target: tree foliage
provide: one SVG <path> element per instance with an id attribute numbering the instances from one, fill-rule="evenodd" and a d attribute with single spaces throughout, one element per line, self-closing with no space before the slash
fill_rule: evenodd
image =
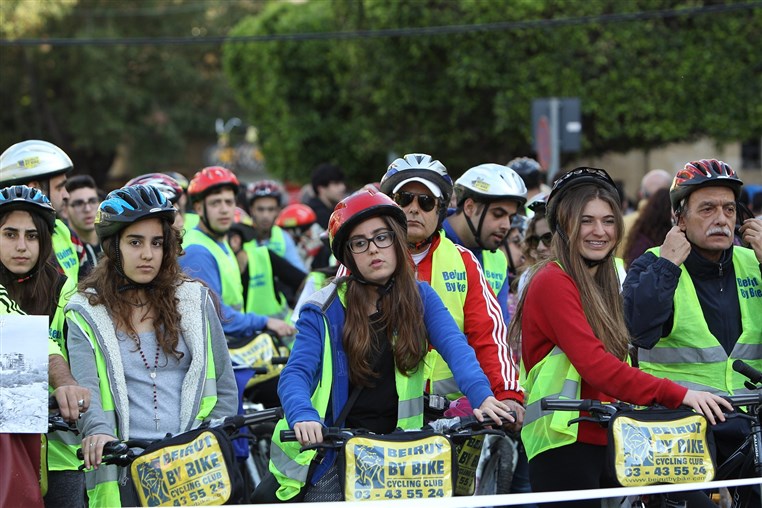
<path id="1" fill-rule="evenodd" d="M 72 45 L 2 46 L 0 52 L 3 70 L 0 78 L 3 106 L 0 111 L 0 150 L 23 139 L 40 138 L 55 142 L 71 155 L 77 171 L 92 173 L 102 184 L 120 146 L 128 149 L 131 174 L 160 170 L 166 165 L 183 160 L 186 143 L 192 138 L 202 136 L 214 140 L 214 119 L 239 113 L 222 72 L 218 45 L 149 45 Z M 176 0 L 170 3 L 160 0 L 116 3 L 110 0 L 70 0 L 43 2 L 24 0 L 3 1 L 3 23 L 0 28 L 5 39 L 28 38 L 102 39 L 143 37 L 151 39 L 225 34 L 243 15 L 258 11 L 260 3 L 253 0 L 239 2 Z"/>
<path id="2" fill-rule="evenodd" d="M 611 1 L 462 0 L 337 0 L 330 2 L 315 0 L 303 4 L 277 3 L 238 24 L 231 35 L 253 35 L 359 31 L 575 18 L 583 21 L 498 30 L 374 38 L 334 38 L 243 43 L 231 42 L 224 47 L 225 70 L 250 122 L 258 126 L 269 169 L 284 177 L 305 177 L 312 165 L 329 160 L 340 164 L 360 183 L 382 177 L 389 153 L 428 152 L 443 161 L 455 176 L 484 161 L 504 162 L 513 157 L 531 154 L 531 103 L 534 98 L 574 96 L 582 99 L 583 151 L 588 154 L 652 147 L 707 135 L 720 141 L 747 139 L 762 135 L 762 59 L 762 7 L 685 15 L 639 16 L 616 20 L 606 16 L 659 11 L 677 11 L 709 5 L 732 7 L 709 0 L 655 0 Z"/>

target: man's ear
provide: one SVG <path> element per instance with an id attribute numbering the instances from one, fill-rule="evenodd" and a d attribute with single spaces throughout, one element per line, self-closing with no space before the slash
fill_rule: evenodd
<path id="1" fill-rule="evenodd" d="M 684 209 L 680 209 L 677 211 L 673 212 L 673 225 L 677 225 L 680 229 L 680 230 L 684 232 L 686 230 L 684 214 Z"/>
<path id="2" fill-rule="evenodd" d="M 203 206 L 204 200 L 202 199 L 203 200 L 196 201 L 193 203 L 193 207 L 194 211 L 197 215 L 202 216 L 203 214 Z"/>
<path id="3" fill-rule="evenodd" d="M 478 210 L 478 204 L 471 198 L 466 198 L 463 204 L 463 208 L 464 214 L 470 218 L 476 214 Z"/>

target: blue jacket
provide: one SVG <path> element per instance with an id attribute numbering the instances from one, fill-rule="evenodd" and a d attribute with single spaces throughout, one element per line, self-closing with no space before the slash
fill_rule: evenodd
<path id="1" fill-rule="evenodd" d="M 298 331 L 288 363 L 281 373 L 278 391 L 284 411 L 290 426 L 302 421 L 320 421 L 319 413 L 311 405 L 310 398 L 320 380 L 325 329 L 324 316 L 328 321 L 331 332 L 333 369 L 334 373 L 332 386 L 331 403 L 326 415 L 325 424 L 330 427 L 333 423 L 333 415 L 338 415 L 348 399 L 349 379 L 348 362 L 342 346 L 342 333 L 345 316 L 344 308 L 334 290 L 336 285 L 332 284 L 317 293 L 302 307 L 296 327 Z M 479 366 L 475 354 L 439 297 L 429 285 L 423 282 L 417 282 L 423 305 L 423 319 L 429 334 L 429 341 L 451 367 L 459 386 L 474 408 L 479 407 L 486 398 L 492 395 L 488 380 Z"/>
<path id="2" fill-rule="evenodd" d="M 200 245 L 191 245 L 184 249 L 184 255 L 178 258 L 180 265 L 187 275 L 202 281 L 219 297 L 221 290 L 220 272 L 215 258 L 209 250 Z M 250 313 L 244 313 L 224 304 L 220 299 L 221 315 L 221 321 L 226 335 L 238 338 L 248 338 L 265 329 L 268 317 Z M 223 250 L 227 251 L 225 244 L 220 244 Z"/>

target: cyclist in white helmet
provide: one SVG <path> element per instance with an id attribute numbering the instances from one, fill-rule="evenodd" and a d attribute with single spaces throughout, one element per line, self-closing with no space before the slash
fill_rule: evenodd
<path id="1" fill-rule="evenodd" d="M 490 381 L 495 398 L 506 402 L 517 414 L 517 424 L 523 420 L 523 394 L 518 381 L 518 374 L 506 341 L 506 327 L 500 307 L 475 257 L 469 250 L 450 241 L 440 231 L 452 190 L 452 181 L 444 165 L 427 154 L 409 154 L 392 162 L 380 183 L 381 191 L 390 196 L 404 210 L 407 221 L 407 244 L 415 265 L 417 279 L 429 283 L 443 300 L 476 353 L 478 361 Z M 426 374 L 430 382 L 430 392 L 453 400 L 462 397 L 445 362 L 434 351 L 426 363 Z"/>
<path id="2" fill-rule="evenodd" d="M 508 261 L 503 252 L 498 249 L 510 230 L 512 218 L 526 202 L 526 188 L 521 178 L 511 169 L 503 165 L 489 163 L 476 166 L 469 169 L 455 182 L 454 191 L 457 198 L 457 207 L 454 213 L 444 221 L 443 228 L 446 236 L 455 243 L 468 248 L 481 263 L 484 274 L 499 302 L 506 322 L 510 319 L 507 307 L 507 300 L 509 287 L 507 283 Z"/>

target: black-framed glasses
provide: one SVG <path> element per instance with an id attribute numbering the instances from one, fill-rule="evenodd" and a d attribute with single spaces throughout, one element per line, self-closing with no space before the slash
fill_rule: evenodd
<path id="1" fill-rule="evenodd" d="M 369 248 L 371 241 L 378 249 L 384 249 L 389 247 L 393 244 L 395 236 L 393 231 L 389 230 L 385 230 L 377 233 L 371 238 L 361 237 L 363 236 L 357 236 L 349 239 L 348 246 L 351 252 L 355 254 L 365 253 Z"/>
<path id="2" fill-rule="evenodd" d="M 428 212 L 434 209 L 438 203 L 438 198 L 424 194 L 414 193 L 403 191 L 395 193 L 394 192 L 393 199 L 400 207 L 405 207 L 411 204 L 414 199 L 417 199 L 418 205 L 423 212 Z"/>
<path id="3" fill-rule="evenodd" d="M 80 199 L 71 201 L 67 204 L 73 208 L 82 208 L 86 205 L 95 208 L 98 206 L 99 200 L 97 197 L 92 197 L 86 200 Z"/>
<path id="4" fill-rule="evenodd" d="M 541 241 L 546 247 L 550 247 L 552 240 L 552 233 L 548 232 L 541 236 L 535 235 L 530 236 L 525 239 L 526 242 L 531 249 L 536 249 Z"/>

